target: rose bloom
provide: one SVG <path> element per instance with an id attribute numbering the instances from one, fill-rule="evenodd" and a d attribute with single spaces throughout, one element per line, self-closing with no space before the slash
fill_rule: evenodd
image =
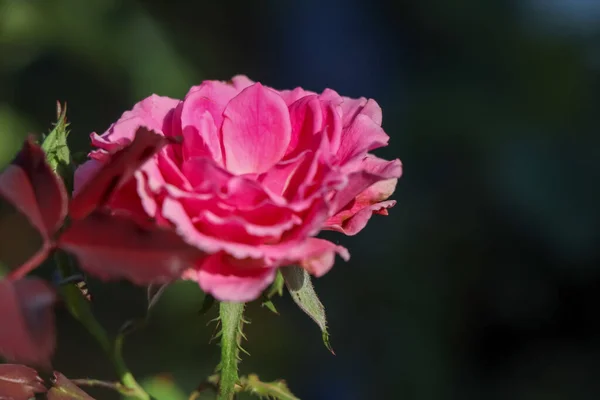
<path id="1" fill-rule="evenodd" d="M 172 141 L 135 172 L 133 178 L 111 195 L 106 206 L 116 214 L 129 216 L 142 224 L 154 224 L 174 230 L 188 243 L 201 250 L 204 255 L 183 273 L 183 278 L 197 281 L 203 290 L 224 301 L 249 301 L 255 299 L 274 279 L 277 268 L 290 265 L 299 265 L 315 276 L 322 276 L 332 267 L 336 253 L 346 260 L 349 256 L 347 250 L 328 241 L 313 237 L 323 230 L 335 230 L 352 236 L 360 231 L 374 213 L 385 215 L 396 202 L 387 200 L 394 190 L 403 169 L 400 160 L 386 161 L 368 152 L 387 145 L 389 138 L 381 127 L 382 111 L 374 100 L 346 98 L 329 89 L 320 94 L 300 89 L 278 91 L 254 82 L 243 76 L 235 76 L 231 82 L 207 81 L 191 88 L 183 100 L 153 95 L 141 101 L 128 111 L 102 135 L 91 134 L 94 149 L 90 154 L 90 160 L 78 168 L 75 178 L 75 193 L 82 188 L 113 153 L 129 143 L 140 126 L 166 136 L 181 139 Z"/>

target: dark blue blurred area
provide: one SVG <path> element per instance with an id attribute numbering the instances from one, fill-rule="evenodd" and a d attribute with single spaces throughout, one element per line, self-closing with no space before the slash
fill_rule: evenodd
<path id="1" fill-rule="evenodd" d="M 386 159 L 400 157 L 406 169 L 393 198 L 399 201 L 388 217 L 376 216 L 358 236 L 326 235 L 351 250 L 351 262 L 339 261 L 333 270 L 315 283 L 328 312 L 335 358 L 322 346 L 318 328 L 285 297 L 277 302 L 279 317 L 256 305 L 249 308 L 248 351 L 241 365 L 242 373 L 256 372 L 264 379 L 285 378 L 297 397 L 310 400 L 428 399 L 600 399 L 600 138 L 598 131 L 600 96 L 600 0 L 471 0 L 357 1 L 324 0 L 247 2 L 86 0 L 0 0 L 0 159 L 6 164 L 27 131 L 48 131 L 57 98 L 68 102 L 74 149 L 87 150 L 89 132 L 102 132 L 138 100 L 152 93 L 182 98 L 188 87 L 205 79 L 226 79 L 240 73 L 279 89 L 301 86 L 319 92 L 328 86 L 347 96 L 375 98 L 383 108 L 383 127 L 392 139 L 378 154 Z M 218 347 L 208 343 L 214 326 L 205 326 L 214 315 L 199 316 L 202 293 L 190 282 L 169 289 L 151 325 L 127 341 L 125 357 L 136 374 L 148 378 L 167 372 L 185 392 L 190 392 L 218 363 Z M 93 342 L 63 308 L 59 310 L 59 345 L 55 367 L 70 377 L 114 378 L 110 365 Z M 144 312 L 144 291 L 124 283 L 104 285 L 96 281 L 89 282 L 98 316 L 113 333 L 123 322 Z M 97 392 L 98 399 L 112 398 L 104 392 Z"/>

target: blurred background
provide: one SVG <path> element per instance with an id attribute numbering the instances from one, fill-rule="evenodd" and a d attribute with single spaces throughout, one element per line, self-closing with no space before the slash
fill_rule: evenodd
<path id="1" fill-rule="evenodd" d="M 87 150 L 89 132 L 101 132 L 140 99 L 153 93 L 181 98 L 190 86 L 207 79 L 226 79 L 241 73 L 278 89 L 301 86 L 318 92 L 329 86 L 344 95 L 373 97 L 383 106 L 385 131 L 391 136 L 390 146 L 377 152 L 382 158 L 402 158 L 406 171 L 393 198 L 399 201 L 388 217 L 375 217 L 359 236 L 329 235 L 352 252 L 351 262 L 341 262 L 315 285 L 328 312 L 334 357 L 322 346 L 319 329 L 286 297 L 276 301 L 280 317 L 257 305 L 250 306 L 247 351 L 240 372 L 255 372 L 266 380 L 285 378 L 294 393 L 303 400 L 430 399 L 499 399 L 538 400 L 600 398 L 600 138 L 597 131 L 600 94 L 600 0 L 466 0 L 360 1 L 354 0 L 252 1 L 0 0 L 0 165 L 7 164 L 28 132 L 47 132 L 55 118 L 55 100 L 67 101 L 73 149 Z M 215 325 L 205 326 L 215 314 L 199 315 L 203 295 L 194 283 L 182 283 L 170 288 L 160 303 L 150 326 L 127 339 L 125 357 L 137 376 L 153 385 L 172 384 L 188 394 L 211 372 L 218 361 L 218 347 L 208 343 Z M 60 340 L 54 366 L 71 378 L 115 379 L 111 366 L 82 328 L 61 308 L 57 309 Z M 124 321 L 144 314 L 145 292 L 124 283 L 101 285 L 92 280 L 89 284 L 98 318 L 114 333 Z M 106 391 L 89 391 L 100 399 L 116 398 Z"/>

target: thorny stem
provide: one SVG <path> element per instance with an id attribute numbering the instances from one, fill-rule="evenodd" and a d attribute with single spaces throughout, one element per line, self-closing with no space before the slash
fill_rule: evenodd
<path id="1" fill-rule="evenodd" d="M 221 355 L 220 370 L 219 391 L 217 400 L 233 400 L 236 386 L 239 380 L 238 370 L 239 354 L 241 343 L 243 336 L 242 328 L 244 321 L 243 322 L 244 303 L 220 302 L 220 320 L 222 325 L 221 338 Z"/>

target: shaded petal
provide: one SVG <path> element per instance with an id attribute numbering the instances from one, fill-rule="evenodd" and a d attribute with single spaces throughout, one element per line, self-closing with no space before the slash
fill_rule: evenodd
<path id="1" fill-rule="evenodd" d="M 74 179 L 73 196 L 77 196 L 80 191 L 86 184 L 90 180 L 97 175 L 100 170 L 104 165 L 106 163 L 97 159 L 90 159 L 76 168 L 74 175 Z M 109 159 L 110 155 L 106 158 Z"/>
<path id="2" fill-rule="evenodd" d="M 204 252 L 211 254 L 224 250 L 236 258 L 241 259 L 250 257 L 255 258 L 263 257 L 261 249 L 255 246 L 238 243 L 227 242 L 216 237 L 202 233 L 196 227 L 180 201 L 170 197 L 166 197 L 163 203 L 161 212 L 164 217 L 173 224 L 177 233 L 189 244 L 199 249 Z"/>
<path id="3" fill-rule="evenodd" d="M 340 106 L 333 102 L 321 102 L 321 106 L 324 119 L 324 129 L 328 142 L 328 153 L 332 154 L 336 154 L 340 146 L 342 131 L 342 110 Z"/>
<path id="4" fill-rule="evenodd" d="M 369 155 L 362 160 L 361 167 L 359 171 L 350 174 L 347 186 L 336 194 L 332 201 L 335 205 L 334 212 L 335 213 L 344 208 L 370 187 L 380 181 L 388 181 L 377 186 L 371 191 L 365 192 L 359 200 L 363 206 L 370 205 L 385 200 L 392 194 L 396 184 L 394 181 L 402 175 L 402 163 L 398 159 L 391 161 L 387 161 L 371 155 Z"/>
<path id="5" fill-rule="evenodd" d="M 233 176 L 230 172 L 222 168 L 212 160 L 204 157 L 195 157 L 184 161 L 182 165 L 182 172 L 196 192 L 220 192 L 224 190 L 228 182 Z"/>
<path id="6" fill-rule="evenodd" d="M 327 221 L 324 230 L 330 230 L 340 232 L 346 235 L 351 236 L 356 234 L 364 228 L 373 214 L 387 215 L 387 210 L 395 205 L 397 201 L 391 200 L 372 204 L 365 205 L 360 206 L 360 202 L 357 202 L 351 209 L 342 211 Z"/>
<path id="7" fill-rule="evenodd" d="M 35 393 L 43 393 L 47 390 L 42 379 L 35 370 L 24 365 L 10 364 L 0 364 L 0 390 L 1 398 L 12 400 L 28 400 L 35 397 Z"/>
<path id="8" fill-rule="evenodd" d="M 295 157 L 281 162 L 277 164 L 266 172 L 260 175 L 257 179 L 258 182 L 271 192 L 277 195 L 283 195 L 286 191 L 292 178 L 297 170 L 304 164 L 306 158 L 312 155 L 310 151 L 306 150 Z M 294 193 L 290 192 L 291 196 L 293 196 L 287 200 L 293 198 Z"/>
<path id="9" fill-rule="evenodd" d="M 282 159 L 290 141 L 291 133 L 291 125 L 287 107 L 284 101 L 275 91 L 268 89 L 258 83 L 245 89 L 228 104 L 224 112 L 224 119 L 222 129 L 222 136 L 226 165 L 228 170 L 236 174 L 261 173 L 266 171 Z"/>
<path id="10" fill-rule="evenodd" d="M 370 151 L 387 145 L 390 137 L 384 132 L 382 128 L 378 125 L 370 118 L 365 115 L 359 114 L 348 127 L 343 130 L 339 149 L 337 154 L 339 162 L 343 165 L 354 161 L 358 158 L 364 157 Z"/>
<path id="11" fill-rule="evenodd" d="M 318 146 L 319 142 L 318 138 L 315 138 L 315 134 L 323 129 L 323 114 L 320 103 L 316 95 L 311 95 L 300 98 L 289 107 L 289 111 L 292 130 L 291 137 L 286 153 L 286 157 L 294 157 L 302 152 L 310 149 L 315 151 L 315 146 Z"/>
<path id="12" fill-rule="evenodd" d="M 97 170 L 95 175 L 87 175 L 88 180 L 78 184 L 79 189 L 77 195 L 72 198 L 69 213 L 73 219 L 80 219 L 85 217 L 95 210 L 108 202 L 112 194 L 129 180 L 139 168 L 168 142 L 163 136 L 140 127 L 130 145 L 111 155 L 110 160 Z"/>
<path id="13" fill-rule="evenodd" d="M 27 278 L 14 281 L 5 279 L 0 281 L 0 320 L 2 324 L 0 331 L 0 354 L 7 359 L 13 361 L 47 369 L 50 369 L 50 359 L 55 347 L 55 335 L 54 314 L 52 308 L 56 300 L 56 294 L 47 283 L 37 278 Z"/>
<path id="14" fill-rule="evenodd" d="M 164 147 L 156 156 L 156 161 L 155 165 L 158 173 L 162 178 L 161 187 L 165 182 L 187 190 L 191 190 L 192 186 L 181 170 L 175 163 L 166 150 L 170 149 L 170 147 Z"/>
<path id="15" fill-rule="evenodd" d="M 111 216 L 95 213 L 82 220 L 74 221 L 60 239 L 58 246 L 76 255 L 83 270 L 104 280 L 125 278 L 139 285 L 168 281 L 178 276 L 185 269 L 194 263 L 196 259 L 202 255 L 198 250 L 188 245 L 177 236 L 174 232 L 156 227 L 142 227 L 127 218 L 115 215 Z"/>
<path id="16" fill-rule="evenodd" d="M 311 274 L 320 277 L 327 273 L 333 267 L 336 253 L 344 260 L 348 261 L 350 257 L 348 250 L 327 240 L 315 238 L 309 238 L 301 244 L 291 249 L 287 258 L 282 261 L 282 266 L 296 264 L 307 270 Z"/>
<path id="17" fill-rule="evenodd" d="M 197 281 L 204 292 L 209 293 L 218 300 L 223 301 L 248 302 L 254 300 L 273 282 L 277 270 L 273 268 L 259 268 L 253 267 L 255 263 L 251 260 L 248 266 L 244 265 L 245 260 L 235 260 L 223 253 L 217 253 L 205 259 L 193 269 L 186 272 L 184 278 Z"/>
<path id="18" fill-rule="evenodd" d="M 191 157 L 207 157 L 211 158 L 220 165 L 223 165 L 221 143 L 218 129 L 222 121 L 221 115 L 223 111 L 224 105 L 218 103 L 207 97 L 204 90 L 198 90 L 187 95 L 185 99 L 181 104 L 180 117 L 182 133 L 184 138 L 183 145 L 183 159 Z"/>
<path id="19" fill-rule="evenodd" d="M 296 225 L 300 225 L 303 221 L 298 217 L 293 215 L 286 219 L 273 224 L 257 224 L 251 223 L 242 217 L 234 215 L 220 216 L 207 210 L 205 210 L 192 220 L 197 229 L 209 235 L 218 237 L 223 240 L 248 244 L 259 244 L 269 242 L 278 241 L 284 233 Z"/>
<path id="20" fill-rule="evenodd" d="M 382 122 L 382 110 L 375 100 L 362 97 L 357 99 L 341 96 L 335 91 L 331 89 L 325 89 L 321 95 L 319 96 L 321 100 L 333 101 L 341 106 L 343 118 L 342 117 L 343 126 L 345 127 L 351 124 L 357 115 L 362 114 L 372 119 L 377 125 L 381 126 Z"/>

